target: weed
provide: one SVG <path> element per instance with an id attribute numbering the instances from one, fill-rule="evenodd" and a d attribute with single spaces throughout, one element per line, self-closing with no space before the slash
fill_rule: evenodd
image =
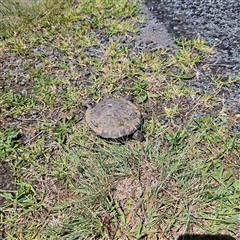
<path id="1" fill-rule="evenodd" d="M 0 134 L 0 154 L 3 160 L 11 153 L 13 152 L 16 153 L 18 147 L 21 143 L 19 140 L 21 136 L 21 132 L 19 131 L 14 130 L 13 128 L 8 128 L 10 129 L 1 129 Z"/>
<path id="2" fill-rule="evenodd" d="M 183 147 L 184 145 L 183 146 L 183 141 L 187 136 L 187 134 L 185 130 L 181 131 L 182 130 L 178 130 L 176 133 L 172 133 L 170 132 L 166 135 L 166 139 L 171 142 L 172 146 L 170 147 L 174 147 L 172 148 L 179 146 Z"/>
<path id="3" fill-rule="evenodd" d="M 221 88 L 230 86 L 232 84 L 239 82 L 240 79 L 238 78 L 234 79 L 233 80 L 231 76 L 226 79 L 225 79 L 221 76 L 211 76 L 211 80 L 216 84 L 216 88 L 218 89 L 222 89 Z"/>
<path id="4" fill-rule="evenodd" d="M 130 88 L 121 88 L 122 90 L 126 90 L 130 91 L 136 95 L 137 95 L 138 103 L 142 103 L 146 101 L 148 97 L 148 94 L 145 88 L 146 88 L 148 84 L 147 82 L 143 80 L 144 81 L 138 81 L 136 82 L 134 87 Z"/>
<path id="5" fill-rule="evenodd" d="M 27 95 L 26 91 L 22 94 L 17 94 L 13 92 L 10 89 L 0 94 L 0 98 L 2 106 L 2 112 L 3 114 L 7 112 L 9 113 L 7 114 L 17 115 L 20 113 L 26 112 L 30 110 L 35 104 L 35 100 Z"/>

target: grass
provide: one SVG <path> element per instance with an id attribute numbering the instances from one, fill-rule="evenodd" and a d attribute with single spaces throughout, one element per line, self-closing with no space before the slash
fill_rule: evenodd
<path id="1" fill-rule="evenodd" d="M 70 1 L 56 1 L 52 0 L 28 4 L 21 1 L 0 1 L 0 14 L 6 21 L 0 23 L 1 34 L 1 58 L 11 65 L 11 72 L 3 72 L 2 76 L 5 81 L 0 88 L 0 153 L 2 162 L 9 164 L 16 185 L 15 189 L 1 189 L 0 197 L 7 200 L 0 204 L 0 233 L 4 234 L 4 239 L 175 239 L 182 234 L 189 233 L 227 234 L 233 236 L 237 236 L 237 220 L 239 216 L 239 176 L 237 172 L 240 146 L 240 135 L 229 130 L 234 119 L 221 109 L 212 115 L 212 109 L 218 105 L 215 92 L 207 94 L 202 94 L 187 85 L 185 81 L 194 81 L 200 61 L 212 50 L 200 39 L 187 40 L 176 39 L 180 51 L 174 56 L 164 49 L 153 52 L 137 52 L 132 50 L 130 46 L 134 39 L 131 34 L 137 31 L 134 23 L 138 22 L 138 4 L 130 1 L 102 1 L 98 0 L 82 1 L 75 5 Z M 101 100 L 104 96 L 123 97 L 133 93 L 136 103 L 143 112 L 145 121 L 142 128 L 147 141 L 140 143 L 132 140 L 122 143 L 100 139 L 86 125 L 84 119 L 85 110 L 80 104 L 87 99 Z M 237 82 L 231 78 L 226 81 L 215 75 L 211 80 L 216 84 L 216 91 Z M 100 34 L 107 40 L 102 44 Z M 18 65 L 13 64 L 18 59 Z"/>

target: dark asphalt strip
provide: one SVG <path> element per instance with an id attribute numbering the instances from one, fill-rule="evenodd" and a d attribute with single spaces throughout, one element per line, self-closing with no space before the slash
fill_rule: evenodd
<path id="1" fill-rule="evenodd" d="M 182 35 L 186 37 L 200 37 L 206 39 L 211 46 L 216 46 L 217 49 L 225 59 L 225 62 L 240 63 L 240 0 L 161 0 L 147 0 L 146 3 L 148 7 L 156 16 L 159 19 L 163 22 L 170 33 L 178 37 Z"/>

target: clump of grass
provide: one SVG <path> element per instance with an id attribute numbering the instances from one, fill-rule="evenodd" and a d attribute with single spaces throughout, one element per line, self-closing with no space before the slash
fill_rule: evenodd
<path id="1" fill-rule="evenodd" d="M 21 32 L 25 31 L 25 29 L 35 25 L 39 23 L 39 21 L 43 21 L 43 19 L 46 21 L 54 15 L 56 14 L 60 14 L 62 7 L 70 3 L 70 1 L 42 0 L 37 1 L 19 0 L 4 0 L 0 2 L 0 16 L 1 22 L 0 20 L 1 39 L 15 35 L 17 35 Z"/>
<path id="2" fill-rule="evenodd" d="M 20 131 L 16 131 L 12 128 L 8 128 L 10 129 L 1 129 L 0 134 L 0 154 L 3 160 L 9 156 L 9 154 L 13 152 L 16 153 L 16 150 L 20 144 L 20 140 L 19 142 L 21 136 L 21 132 Z"/>
<path id="3" fill-rule="evenodd" d="M 172 62 L 175 67 L 174 66 L 174 71 L 169 72 L 168 75 L 173 77 L 179 80 L 186 80 L 194 78 L 196 75 L 196 69 L 197 65 L 201 62 L 203 55 L 203 54 L 210 53 L 213 49 L 207 46 L 207 45 L 203 40 L 199 38 L 189 40 L 183 39 L 185 38 L 181 38 L 179 39 L 175 39 L 176 44 L 180 47 L 179 52 L 173 56 L 172 61 Z M 176 65 L 178 66 L 176 69 Z"/>

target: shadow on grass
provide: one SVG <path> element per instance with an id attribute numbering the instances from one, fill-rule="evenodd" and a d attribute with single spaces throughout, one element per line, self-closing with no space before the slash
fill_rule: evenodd
<path id="1" fill-rule="evenodd" d="M 177 239 L 180 240 L 236 240 L 236 239 L 228 235 L 198 235 L 190 234 L 186 234 L 181 236 Z"/>

